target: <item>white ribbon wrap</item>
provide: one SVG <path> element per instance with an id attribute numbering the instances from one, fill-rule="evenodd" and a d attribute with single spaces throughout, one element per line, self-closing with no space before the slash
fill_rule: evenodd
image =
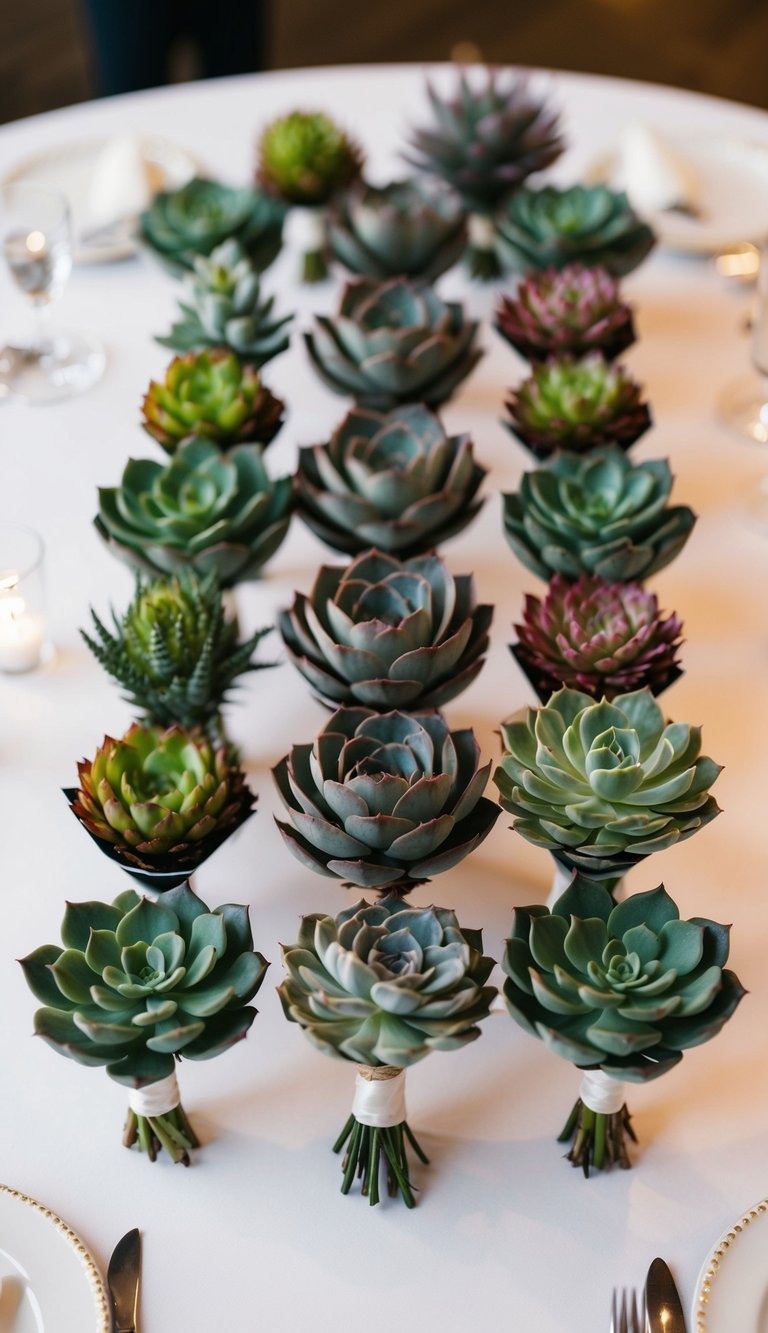
<path id="1" fill-rule="evenodd" d="M 572 871 L 563 867 L 559 862 L 555 862 L 555 867 L 551 889 L 548 897 L 546 903 L 547 910 L 551 912 L 555 904 L 565 891 L 570 883 L 573 873 Z"/>
<path id="2" fill-rule="evenodd" d="M 162 1116 L 176 1108 L 181 1102 L 175 1070 L 167 1078 L 151 1083 L 141 1088 L 131 1089 L 129 1093 L 129 1106 L 135 1115 L 148 1118 Z"/>
<path id="3" fill-rule="evenodd" d="M 288 219 L 287 228 L 291 245 L 303 254 L 310 254 L 324 250 L 326 243 L 326 215 L 324 207 L 320 206 L 310 208 L 300 206 L 291 208 Z"/>
<path id="4" fill-rule="evenodd" d="M 356 1077 L 352 1113 L 358 1122 L 376 1128 L 386 1128 L 401 1124 L 406 1120 L 405 1087 L 405 1069 L 399 1069 L 397 1074 L 387 1077 L 370 1078 L 363 1076 L 359 1071 Z"/>
<path id="5" fill-rule="evenodd" d="M 496 231 L 493 219 L 488 215 L 474 213 L 469 215 L 467 222 L 469 243 L 472 248 L 480 250 L 493 250 L 495 246 L 495 235 Z"/>
<path id="6" fill-rule="evenodd" d="M 623 1082 L 613 1079 L 600 1070 L 588 1070 L 583 1073 L 580 1091 L 580 1097 L 583 1104 L 597 1114 L 608 1115 L 619 1113 L 625 1102 L 625 1091 Z"/>

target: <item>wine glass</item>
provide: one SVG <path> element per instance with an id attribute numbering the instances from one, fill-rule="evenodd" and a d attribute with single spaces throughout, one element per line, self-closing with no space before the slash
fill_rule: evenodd
<path id="1" fill-rule="evenodd" d="M 0 191 L 0 243 L 10 274 L 32 306 L 35 319 L 33 333 L 27 342 L 13 342 L 0 350 L 0 385 L 34 403 L 54 402 L 83 391 L 99 379 L 106 365 L 102 343 L 92 335 L 51 329 L 50 308 L 61 296 L 72 269 L 71 225 L 69 207 L 66 198 L 57 191 L 42 185 L 21 182 L 5 184 Z"/>
<path id="2" fill-rule="evenodd" d="M 719 415 L 724 422 L 744 437 L 758 444 L 768 444 L 768 242 L 761 248 L 757 285 L 757 296 L 751 331 L 751 358 L 755 373 L 743 378 L 725 390 L 718 404 Z"/>

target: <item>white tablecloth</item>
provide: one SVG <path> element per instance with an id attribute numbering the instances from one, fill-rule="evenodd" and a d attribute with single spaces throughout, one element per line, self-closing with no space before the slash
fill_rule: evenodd
<path id="1" fill-rule="evenodd" d="M 75 761 L 128 724 L 130 711 L 77 637 L 90 606 L 125 605 L 132 577 L 102 546 L 92 526 L 96 484 L 116 484 L 127 457 L 159 456 L 138 425 L 140 396 L 169 357 L 151 338 L 170 324 L 177 288 L 148 259 L 75 272 L 57 315 L 61 322 L 99 330 L 109 346 L 109 370 L 96 390 L 61 407 L 35 410 L 8 400 L 0 406 L 1 514 L 34 524 L 47 540 L 50 622 L 59 653 L 56 670 L 0 682 L 0 809 L 2 813 L 2 1097 L 0 1101 L 0 1178 L 62 1212 L 105 1265 L 116 1238 L 136 1224 L 145 1232 L 143 1331 L 367 1328 L 372 1332 L 491 1327 L 552 1333 L 605 1328 L 611 1284 L 640 1280 L 657 1252 L 673 1263 L 688 1304 L 700 1262 L 719 1232 L 766 1192 L 768 1141 L 765 1127 L 768 903 L 765 887 L 766 707 L 768 540 L 746 523 L 739 505 L 768 459 L 715 424 L 713 400 L 718 389 L 747 367 L 746 295 L 723 287 L 707 262 L 657 253 L 625 286 L 637 308 L 640 340 L 626 360 L 647 387 L 657 425 L 634 449 L 635 458 L 670 456 L 678 478 L 676 495 L 702 516 L 686 551 L 655 582 L 663 605 L 685 619 L 684 677 L 664 700 L 674 717 L 704 724 L 705 749 L 727 766 L 716 788 L 725 813 L 700 835 L 648 862 L 631 877 L 635 890 L 665 881 L 684 913 L 734 922 L 733 964 L 752 993 L 723 1034 L 664 1078 L 630 1094 L 640 1143 L 633 1170 L 582 1180 L 553 1141 L 576 1093 L 578 1076 L 500 1013 L 490 1018 L 480 1041 L 452 1056 L 436 1055 L 408 1074 L 410 1119 L 434 1163 L 414 1174 L 423 1191 L 416 1211 L 339 1194 L 339 1165 L 329 1148 L 349 1109 L 354 1070 L 319 1055 L 282 1016 L 274 988 L 280 978 L 278 941 L 292 941 L 301 912 L 341 909 L 345 892 L 291 860 L 271 819 L 277 805 L 268 770 L 291 742 L 310 739 L 326 716 L 291 665 L 254 676 L 229 716 L 260 797 L 258 815 L 198 873 L 197 890 L 209 900 L 250 902 L 257 946 L 273 961 L 249 1038 L 213 1064 L 182 1065 L 183 1102 L 205 1141 L 189 1172 L 128 1153 L 119 1144 L 126 1092 L 102 1074 L 65 1061 L 30 1036 L 34 1002 L 13 959 L 57 937 L 64 899 L 111 898 L 129 883 L 78 828 L 58 789 L 75 779 Z M 0 129 L 0 174 L 28 152 L 121 131 L 161 133 L 189 148 L 212 172 L 236 182 L 250 177 L 256 133 L 268 117 L 297 105 L 326 107 L 360 135 L 377 179 L 395 172 L 406 126 L 424 112 L 420 69 L 400 67 L 290 72 L 159 91 L 63 111 Z M 475 725 L 485 754 L 496 755 L 498 720 L 531 699 L 505 644 L 534 578 L 513 558 L 501 534 L 499 490 L 514 488 L 528 460 L 499 424 L 505 389 L 524 374 L 522 365 L 487 327 L 488 354 L 444 414 L 448 426 L 474 433 L 480 459 L 491 468 L 482 518 L 444 550 L 453 571 L 475 570 L 481 600 L 497 603 L 491 658 L 477 682 L 447 710 L 455 725 Z M 667 89 L 560 74 L 551 83 L 562 105 L 570 148 L 555 174 L 570 181 L 637 115 L 662 127 L 723 130 L 768 140 L 766 113 Z M 430 892 L 485 932 L 487 951 L 499 956 L 513 905 L 542 900 L 550 884 L 550 860 L 510 832 L 504 816 L 476 855 L 435 882 Z M 290 352 L 268 367 L 265 379 L 290 403 L 290 421 L 268 454 L 272 468 L 291 470 L 298 444 L 324 440 L 347 406 L 316 382 L 297 336 Z M 239 594 L 244 625 L 264 624 L 332 558 L 297 521 L 264 582 Z M 305 327 L 312 310 L 332 307 L 336 288 L 295 290 L 295 257 L 284 253 L 265 281 Z M 26 315 L 3 274 L 0 317 L 7 335 Z M 491 294 L 474 288 L 468 300 L 487 315 Z M 467 295 L 464 277 L 454 273 L 442 290 Z"/>

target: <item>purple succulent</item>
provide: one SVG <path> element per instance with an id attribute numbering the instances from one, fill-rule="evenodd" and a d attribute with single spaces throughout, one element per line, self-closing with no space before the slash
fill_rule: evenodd
<path id="1" fill-rule="evenodd" d="M 574 262 L 562 269 L 550 268 L 522 279 L 514 296 L 501 296 L 496 313 L 495 329 L 527 360 L 533 362 L 564 354 L 579 356 L 597 349 L 608 360 L 615 358 L 635 341 L 632 311 L 621 299 L 618 281 L 602 266 L 591 267 Z"/>
<path id="2" fill-rule="evenodd" d="M 615 444 L 624 449 L 629 448 L 652 424 L 649 408 L 642 400 L 642 390 L 623 367 L 610 363 L 596 350 L 580 358 L 568 357 L 553 358 L 533 367 L 531 375 L 514 391 L 506 405 L 511 419 L 503 424 L 537 457 L 545 458 L 560 448 L 579 454 L 604 444 Z"/>

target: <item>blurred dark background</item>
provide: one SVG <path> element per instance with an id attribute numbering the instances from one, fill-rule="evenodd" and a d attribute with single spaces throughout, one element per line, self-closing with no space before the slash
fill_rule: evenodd
<path id="1" fill-rule="evenodd" d="M 548 66 L 617 75 L 674 84 L 768 107 L 768 0 L 535 0 L 525 0 L 380 0 L 277 0 L 266 7 L 253 0 L 222 0 L 204 5 L 201 0 L 166 0 L 205 35 L 208 46 L 228 27 L 235 68 L 274 68 L 331 63 L 457 59 Z M 169 51 L 163 70 L 145 61 L 145 82 L 175 81 L 227 71 L 227 51 L 208 51 L 208 71 L 193 37 L 162 30 L 163 0 L 0 0 L 0 123 L 92 97 L 103 89 L 114 90 L 115 69 L 98 69 L 88 35 L 87 9 L 116 26 L 121 8 L 127 10 L 135 60 L 164 42 Z M 125 38 L 114 39 L 115 26 L 101 33 L 103 51 L 121 51 Z"/>

